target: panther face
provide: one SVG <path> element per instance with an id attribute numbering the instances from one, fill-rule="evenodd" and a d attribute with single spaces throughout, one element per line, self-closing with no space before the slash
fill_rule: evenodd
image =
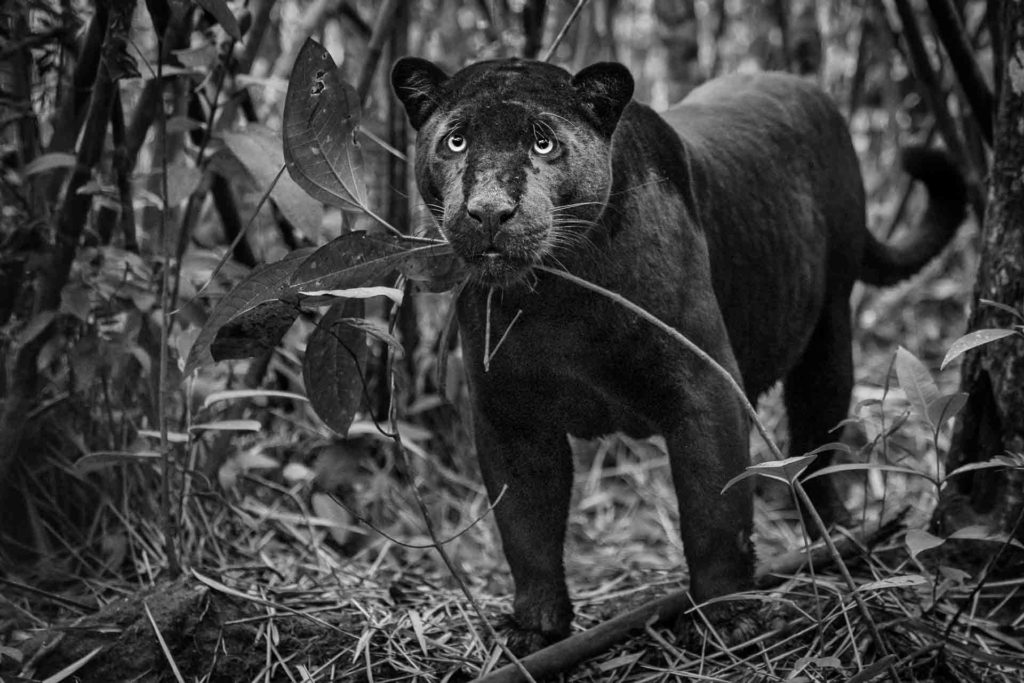
<path id="1" fill-rule="evenodd" d="M 577 248 L 602 213 L 611 185 L 610 141 L 620 115 L 632 94 L 633 80 L 622 65 L 606 63 L 588 67 L 574 77 L 562 69 L 543 63 L 512 59 L 477 63 L 449 77 L 431 62 L 405 57 L 394 66 L 392 85 L 405 106 L 412 126 L 418 131 L 416 173 L 420 192 L 454 249 L 479 281 L 490 286 L 507 286 L 525 279 L 532 267 L 548 259 L 557 264 L 559 251 Z"/>

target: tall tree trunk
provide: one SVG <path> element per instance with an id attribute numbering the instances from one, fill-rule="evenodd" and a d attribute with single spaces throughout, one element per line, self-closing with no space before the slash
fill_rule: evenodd
<path id="1" fill-rule="evenodd" d="M 1022 311 L 1024 307 L 1024 190 L 1021 186 L 1021 170 L 1024 166 L 1024 132 L 1019 125 L 1024 118 L 1024 82 L 1019 77 L 1020 55 L 1024 55 L 1024 4 L 1010 0 L 1002 1 L 999 9 L 1004 33 L 1002 63 L 1018 67 L 1005 69 L 995 123 L 993 162 L 982 239 L 982 251 L 969 330 L 1010 327 L 1016 320 L 998 308 L 980 303 L 980 298 L 995 301 Z M 970 398 L 959 420 L 947 464 L 948 471 L 971 462 L 982 461 L 1007 452 L 1024 454 L 1024 339 L 1017 335 L 969 351 L 962 369 L 962 386 Z M 1005 532 L 1014 529 L 1024 501 L 1024 472 L 1017 470 L 983 470 L 957 477 L 945 493 L 937 518 L 948 528 L 973 523 L 979 514 Z"/>
<path id="2" fill-rule="evenodd" d="M 667 97 L 668 103 L 678 102 L 702 80 L 699 59 L 699 28 L 693 0 L 656 0 L 654 4 L 654 12 L 658 21 L 657 35 L 665 50 L 667 78 Z"/>

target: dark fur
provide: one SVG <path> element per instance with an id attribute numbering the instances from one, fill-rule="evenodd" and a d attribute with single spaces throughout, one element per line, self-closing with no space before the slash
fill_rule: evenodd
<path id="1" fill-rule="evenodd" d="M 572 475 L 566 432 L 586 438 L 620 429 L 635 435 L 662 433 L 668 444 L 692 593 L 698 601 L 752 587 L 751 492 L 742 484 L 721 495 L 723 484 L 748 466 L 748 424 L 739 401 L 713 372 L 678 344 L 614 303 L 529 267 L 539 262 L 567 270 L 627 297 L 689 337 L 742 381 L 751 400 L 783 377 L 793 453 L 800 454 L 829 440 L 828 431 L 847 415 L 852 384 L 850 288 L 859 277 L 886 283 L 913 273 L 944 246 L 963 217 L 964 186 L 955 168 L 939 153 L 917 150 L 911 161 L 932 192 L 932 206 L 915 235 L 895 249 L 879 244 L 866 229 L 863 184 L 845 123 L 827 96 L 801 80 L 784 75 L 732 76 L 707 83 L 662 116 L 630 100 L 633 82 L 621 65 L 594 65 L 574 77 L 551 65 L 513 60 L 475 64 L 449 78 L 429 62 L 407 58 L 396 65 L 392 81 L 418 131 L 417 178 L 423 195 L 475 277 L 457 304 L 474 409 L 474 430 L 483 476 L 491 497 L 508 488 L 495 513 L 516 586 L 514 648 L 525 652 L 568 634 L 572 614 L 562 557 Z M 486 297 L 492 287 L 491 347 L 520 310 L 522 314 L 485 372 Z M 830 488 L 819 484 L 811 491 L 827 518 L 838 510 Z M 531 144 L 548 133 L 560 140 L 558 157 L 539 156 Z M 445 136 L 452 130 L 467 146 L 453 153 Z"/>

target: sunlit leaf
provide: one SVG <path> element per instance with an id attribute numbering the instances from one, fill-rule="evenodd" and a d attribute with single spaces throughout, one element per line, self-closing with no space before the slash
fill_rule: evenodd
<path id="1" fill-rule="evenodd" d="M 1016 334 L 1015 330 L 1003 329 L 981 329 L 969 333 L 957 339 L 950 347 L 941 364 L 940 368 L 943 369 L 952 361 L 967 351 L 982 345 Z"/>
<path id="2" fill-rule="evenodd" d="M 220 134 L 226 146 L 245 168 L 260 191 L 264 192 L 273 185 L 270 196 L 290 224 L 310 239 L 317 239 L 321 228 L 323 210 L 322 203 L 314 199 L 297 184 L 288 173 L 278 175 L 285 164 L 280 134 L 264 126 L 249 124 L 243 132 L 228 132 Z"/>
<path id="3" fill-rule="evenodd" d="M 909 529 L 905 536 L 905 543 L 912 558 L 917 558 L 918 554 L 925 551 L 939 546 L 944 543 L 944 539 L 937 537 L 922 529 Z"/>
<path id="4" fill-rule="evenodd" d="M 246 419 L 238 419 L 236 420 L 227 420 L 217 421 L 192 425 L 190 429 L 193 431 L 216 430 L 223 431 L 259 431 L 263 428 L 261 424 L 258 420 Z"/>
<path id="5" fill-rule="evenodd" d="M 199 367 L 227 358 L 240 358 L 254 355 L 263 349 L 274 348 L 298 315 L 298 310 L 278 300 L 288 289 L 288 281 L 295 270 L 310 253 L 310 248 L 293 252 L 280 261 L 258 267 L 221 300 L 214 309 L 191 348 L 184 372 L 186 376 Z M 263 305 L 261 311 L 254 310 Z"/>
<path id="6" fill-rule="evenodd" d="M 314 410 L 327 426 L 340 435 L 345 436 L 362 402 L 363 384 L 361 373 L 365 371 L 367 352 L 366 336 L 364 332 L 344 323 L 343 319 L 364 317 L 364 303 L 362 299 L 348 299 L 331 307 L 323 317 L 309 337 L 303 363 L 303 375 L 309 399 Z"/>
<path id="7" fill-rule="evenodd" d="M 23 173 L 26 177 L 58 168 L 67 168 L 74 167 L 77 162 L 76 156 L 69 153 L 57 152 L 53 152 L 38 156 L 24 167 Z"/>
<path id="8" fill-rule="evenodd" d="M 320 305 L 347 298 L 356 298 L 365 299 L 383 296 L 400 305 L 404 298 L 404 291 L 393 287 L 379 286 L 369 286 L 343 289 L 323 290 L 312 290 L 299 292 L 300 300 L 303 305 Z"/>
<path id="9" fill-rule="evenodd" d="M 368 206 L 361 149 L 355 135 L 360 117 L 360 103 L 355 88 L 342 80 L 329 53 L 313 39 L 307 39 L 297 56 L 290 80 L 284 108 L 283 143 L 284 158 L 291 177 L 314 198 L 329 205 L 364 209 Z"/>
<path id="10" fill-rule="evenodd" d="M 169 443 L 186 443 L 189 439 L 188 435 L 184 433 L 169 431 L 167 434 L 167 439 Z M 156 440 L 161 438 L 160 432 L 156 430 L 139 430 L 137 435 Z"/>
<path id="11" fill-rule="evenodd" d="M 983 525 L 971 525 L 957 530 L 948 536 L 949 539 L 986 541 L 1000 543 L 1007 543 L 1021 549 L 1024 549 L 1024 544 L 1012 538 L 1007 534 L 1003 532 L 992 530 Z"/>
<path id="12" fill-rule="evenodd" d="M 284 398 L 306 402 L 308 399 L 304 396 L 286 391 L 255 389 L 247 389 L 243 390 L 229 390 L 214 392 L 210 394 L 204 399 L 203 406 L 204 409 L 217 402 L 227 400 L 259 398 Z"/>
<path id="13" fill-rule="evenodd" d="M 347 510 L 336 502 L 330 495 L 320 492 L 315 492 L 310 497 L 310 503 L 315 515 L 329 522 L 327 529 L 333 540 L 341 546 L 349 541 L 352 535 L 353 517 Z"/>
<path id="14" fill-rule="evenodd" d="M 939 397 L 938 389 L 927 368 L 910 352 L 901 346 L 897 349 L 895 362 L 895 366 L 900 386 L 904 391 L 915 412 L 923 419 L 929 420 L 928 406 Z"/>

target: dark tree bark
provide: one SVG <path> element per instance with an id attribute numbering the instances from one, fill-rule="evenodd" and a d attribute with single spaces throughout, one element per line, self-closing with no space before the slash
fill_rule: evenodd
<path id="1" fill-rule="evenodd" d="M 975 305 L 968 324 L 969 329 L 1009 327 L 1015 320 L 1007 313 L 978 301 L 986 298 L 1021 310 L 1024 305 L 1024 194 L 1019 176 L 1024 165 L 1024 134 L 1019 123 L 1024 117 L 1024 85 L 1014 76 L 1023 66 L 1019 55 L 1024 54 L 1024 7 L 1018 2 L 1003 0 L 999 24 L 1003 28 L 1002 61 L 1006 65 L 994 127 L 994 157 L 989 184 L 990 199 L 985 216 L 979 270 L 974 296 Z M 962 387 L 970 397 L 958 422 L 947 464 L 948 471 L 970 462 L 984 461 L 998 454 L 1024 452 L 1024 339 L 1017 335 L 978 348 L 967 354 L 962 370 Z M 983 470 L 954 478 L 954 486 L 948 487 L 936 518 L 948 528 L 973 523 L 978 514 L 1004 531 L 1013 530 L 1024 503 L 1024 471 Z M 972 514 L 964 514 L 964 496 Z"/>

